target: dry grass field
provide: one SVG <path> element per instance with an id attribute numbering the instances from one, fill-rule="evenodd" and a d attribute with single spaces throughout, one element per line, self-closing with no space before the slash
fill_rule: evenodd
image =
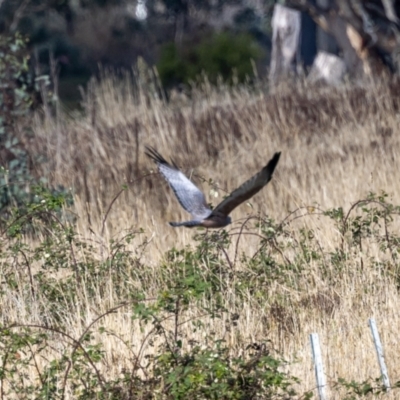
<path id="1" fill-rule="evenodd" d="M 167 258 L 168 250 L 194 249 L 200 243 L 193 237 L 200 233 L 206 243 L 212 232 L 170 227 L 167 222 L 187 218 L 170 189 L 144 154 L 144 145 L 153 146 L 167 158 L 171 157 L 204 191 L 209 201 L 216 204 L 229 192 L 265 165 L 275 151 L 281 151 L 282 155 L 271 183 L 247 203 L 243 204 L 232 212 L 233 223 L 226 228 L 232 243 L 216 250 L 221 263 L 236 272 L 250 277 L 239 298 L 236 291 L 238 274 L 227 274 L 222 297 L 225 310 L 222 318 L 203 317 L 202 326 L 195 330 L 189 322 L 178 326 L 183 349 L 189 348 L 192 340 L 201 343 L 206 338 L 225 339 L 232 355 L 241 356 L 249 344 L 266 342 L 289 362 L 284 369 L 301 380 L 294 388 L 301 394 L 316 388 L 308 335 L 319 332 L 331 399 L 344 399 L 344 389 L 332 387 L 339 377 L 359 382 L 380 376 L 367 318 L 375 317 L 381 335 L 392 382 L 400 381 L 400 312 L 398 245 L 395 239 L 400 227 L 395 208 L 391 224 L 373 225 L 373 232 L 365 230 L 358 243 L 355 224 L 344 232 L 324 211 L 342 207 L 345 216 L 353 204 L 368 197 L 369 193 L 387 193 L 387 204 L 400 205 L 400 81 L 384 81 L 332 88 L 303 83 L 279 87 L 268 93 L 263 85 L 237 88 L 201 86 L 189 94 L 179 93 L 166 100 L 157 96 L 156 84 L 142 77 L 135 86 L 128 78 L 122 80 L 106 75 L 101 82 L 95 82 L 87 89 L 82 105 L 85 112 L 65 112 L 52 119 L 37 116 L 32 128 L 33 136 L 26 144 L 31 154 L 42 154 L 48 162 L 32 166 L 36 174 L 47 177 L 52 184 L 70 188 L 75 203 L 64 210 L 72 218 L 78 240 L 91 246 L 73 244 L 73 256 L 65 258 L 63 266 L 46 272 L 52 278 L 53 292 L 42 290 L 35 276 L 28 291 L 26 268 L 17 269 L 14 287 L 2 288 L 0 304 L 2 325 L 21 324 L 60 326 L 70 339 L 54 332 L 48 348 L 25 366 L 24 382 L 34 382 L 43 378 L 39 373 L 68 346 L 74 346 L 90 324 L 91 337 L 84 344 L 101 343 L 105 355 L 96 365 L 100 374 L 115 378 L 132 368 L 133 360 L 144 366 L 145 357 L 155 353 L 162 336 L 153 335 L 152 325 L 131 317 L 130 305 L 107 312 L 130 298 L 130 293 L 145 290 L 146 299 L 153 299 L 168 290 L 179 255 Z M 264 229 L 266 217 L 285 228 L 276 241 L 277 251 L 271 247 L 264 255 L 287 267 L 285 271 L 273 270 L 264 285 L 249 265 L 249 259 L 257 259 L 268 231 Z M 79 292 L 71 298 L 60 283 L 78 265 L 111 260 L 108 274 L 101 275 L 102 282 L 81 271 Z M 46 262 L 46 258 L 58 257 L 44 252 L 31 263 L 33 276 Z M 194 301 L 184 312 L 184 320 L 199 317 L 201 309 Z M 119 242 L 130 258 L 117 267 L 116 246 Z M 73 385 L 67 383 L 64 395 L 66 399 L 78 398 Z M 356 206 L 349 215 L 349 221 L 369 214 Z M 366 205 L 370 213 L 386 209 L 377 201 Z M 25 240 L 27 246 L 40 246 L 44 235 Z M 56 311 L 47 298 L 59 287 Z M 173 328 L 176 321 L 167 318 L 161 322 L 163 329 Z M 10 264 L 3 257 L 0 272 L 3 279 Z M 206 277 L 210 262 L 199 257 Z M 338 264 L 334 262 L 339 249 L 346 253 Z M 394 390 L 384 398 L 399 399 L 399 391 Z M 225 322 L 233 317 L 236 323 L 230 325 Z M 30 357 L 18 351 L 17 358 Z M 2 380 L 3 390 L 11 384 Z M 129 244 L 124 238 L 131 233 Z M 13 260 L 23 266 L 23 261 Z"/>

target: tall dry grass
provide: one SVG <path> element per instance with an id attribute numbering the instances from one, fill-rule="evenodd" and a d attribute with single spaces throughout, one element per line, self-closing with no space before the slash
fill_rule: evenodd
<path id="1" fill-rule="evenodd" d="M 106 256 L 110 240 L 143 228 L 131 245 L 132 251 L 138 252 L 140 243 L 147 243 L 141 257 L 153 277 L 148 296 L 164 289 L 158 274 L 159 262 L 170 247 L 181 248 L 193 244 L 193 230 L 173 229 L 166 222 L 187 218 L 164 181 L 144 154 L 144 145 L 154 146 L 166 157 L 172 157 L 193 180 L 202 187 L 210 201 L 216 203 L 227 193 L 261 168 L 276 150 L 283 153 L 271 184 L 247 203 L 240 206 L 232 214 L 233 222 L 227 232 L 236 232 L 248 215 L 267 215 L 279 222 L 296 209 L 307 206 L 324 209 L 341 206 L 346 210 L 356 201 L 366 197 L 369 192 L 388 192 L 391 203 L 400 204 L 399 137 L 400 81 L 383 81 L 361 85 L 347 85 L 335 88 L 311 86 L 304 83 L 279 87 L 269 93 L 261 84 L 256 87 L 211 87 L 205 83 L 191 93 L 179 93 L 166 102 L 150 79 L 140 79 L 134 84 L 128 77 L 121 80 L 106 74 L 101 81 L 90 84 L 82 103 L 83 113 L 67 113 L 52 120 L 37 118 L 33 127 L 34 137 L 27 145 L 31 154 L 43 154 L 48 162 L 35 166 L 37 174 L 47 176 L 52 184 L 60 184 L 71 189 L 74 199 L 73 211 L 78 232 L 84 237 L 103 244 L 96 249 L 99 260 Z M 316 386 L 308 337 L 311 332 L 319 332 L 328 381 L 343 377 L 359 381 L 380 375 L 366 320 L 372 316 L 376 318 L 385 348 L 390 377 L 400 379 L 398 330 L 400 326 L 400 296 L 394 279 L 387 275 L 379 275 L 368 261 L 369 257 L 380 256 L 379 249 L 371 244 L 364 253 L 347 261 L 345 270 L 333 284 L 320 270 L 316 261 L 310 261 L 309 269 L 299 281 L 296 290 L 277 284 L 269 289 L 271 302 L 255 308 L 251 296 L 240 308 L 229 311 L 240 315 L 236 332 L 224 332 L 224 322 L 208 321 L 205 326 L 228 339 L 233 351 L 239 352 L 247 343 L 268 340 L 292 362 L 289 368 L 291 373 L 300 378 L 299 391 L 306 391 Z M 81 301 L 62 316 L 72 336 L 78 337 L 90 321 L 122 300 L 111 285 L 108 291 L 92 298 L 83 289 Z M 318 242 L 327 253 L 342 239 L 332 221 L 314 212 L 292 223 L 293 235 L 298 235 L 302 227 L 312 229 Z M 102 324 L 136 348 L 145 335 L 123 309 L 104 317 Z M 117 375 L 130 362 L 124 346 L 116 337 L 110 336 L 105 344 L 108 373 Z M 9 293 L 3 299 L 2 312 L 12 321 L 43 322 L 44 315 L 26 312 L 26 307 L 15 300 L 15 294 Z M 259 246 L 258 238 L 242 235 L 238 251 L 253 254 Z M 332 399 L 340 399 L 340 394 L 332 391 Z M 284 307 L 278 304 L 276 298 L 284 298 Z M 131 282 L 133 289 L 141 283 Z M 395 392 L 386 398 L 397 398 Z M 38 296 L 38 301 L 45 302 L 45 298 Z"/>

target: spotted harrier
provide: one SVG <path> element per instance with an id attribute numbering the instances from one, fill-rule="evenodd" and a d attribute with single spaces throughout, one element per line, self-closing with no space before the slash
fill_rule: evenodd
<path id="1" fill-rule="evenodd" d="M 208 228 L 217 228 L 224 227 L 232 222 L 231 217 L 228 215 L 239 205 L 250 198 L 262 189 L 271 179 L 281 153 L 277 152 L 263 169 L 241 185 L 212 210 L 207 205 L 204 194 L 196 187 L 194 183 L 185 176 L 174 162 L 169 163 L 153 148 L 146 146 L 146 155 L 156 163 L 159 171 L 166 180 L 174 192 L 179 202 L 184 209 L 192 215 L 193 219 L 189 221 L 179 222 L 170 222 L 169 224 L 174 227 L 183 226 L 190 228 L 198 226 L 202 226 Z"/>

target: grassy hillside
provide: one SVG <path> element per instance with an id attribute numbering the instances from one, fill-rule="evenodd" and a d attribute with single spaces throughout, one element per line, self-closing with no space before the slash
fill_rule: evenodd
<path id="1" fill-rule="evenodd" d="M 298 395 L 287 394 L 285 398 L 297 398 L 316 387 L 308 334 L 319 332 L 332 399 L 344 399 L 348 390 L 342 385 L 332 387 L 341 378 L 359 382 L 380 376 L 367 322 L 369 317 L 375 317 L 382 336 L 392 383 L 400 380 L 398 329 L 400 325 L 399 225 L 400 183 L 399 81 L 386 81 L 336 88 L 305 85 L 279 87 L 270 92 L 261 84 L 255 87 L 211 87 L 206 84 L 190 93 L 174 93 L 168 101 L 160 97 L 153 81 L 142 76 L 137 84 L 107 76 L 100 82 L 92 82 L 82 102 L 83 113 L 60 114 L 53 119 L 34 118 L 33 136 L 26 144 L 32 154 L 41 154 L 46 162 L 34 165 L 35 173 L 71 190 L 74 205 L 63 205 L 63 216 L 47 218 L 48 227 L 37 215 L 52 214 L 59 205 L 44 195 L 41 205 L 16 222 L 35 224 L 35 236 L 4 231 L 0 269 L 2 284 L 0 305 L 2 327 L 16 326 L 3 332 L 3 345 L 11 349 L 3 361 L 2 398 L 20 398 L 17 390 L 41 390 L 42 398 L 89 399 L 99 390 L 98 398 L 213 398 L 204 388 L 213 388 L 221 394 L 216 398 L 270 398 L 291 383 Z M 209 201 L 215 204 L 264 165 L 276 150 L 283 153 L 270 185 L 232 213 L 233 224 L 218 232 L 171 228 L 166 222 L 187 218 L 173 194 L 144 153 L 144 145 L 155 146 L 166 158 L 171 157 L 204 191 Z M 266 388 L 265 370 L 280 379 Z M 271 365 L 282 356 L 287 362 L 280 363 L 283 376 Z M 384 398 L 395 399 L 399 392 L 394 390 Z M 239 376 L 251 376 L 245 387 Z"/>

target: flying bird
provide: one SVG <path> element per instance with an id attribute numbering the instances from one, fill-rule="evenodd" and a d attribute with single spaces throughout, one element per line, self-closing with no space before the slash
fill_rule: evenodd
<path id="1" fill-rule="evenodd" d="M 236 207 L 253 196 L 263 188 L 270 180 L 280 157 L 280 152 L 275 153 L 273 157 L 264 168 L 241 185 L 212 210 L 207 204 L 204 195 L 198 187 L 182 173 L 177 165 L 173 162 L 169 163 L 153 148 L 146 146 L 146 150 L 145 154 L 157 164 L 158 169 L 173 190 L 179 202 L 184 209 L 192 215 L 192 220 L 180 222 L 170 222 L 169 224 L 174 227 L 183 226 L 190 228 L 197 226 L 209 228 L 216 228 L 225 227 L 233 221 L 229 215 Z"/>

